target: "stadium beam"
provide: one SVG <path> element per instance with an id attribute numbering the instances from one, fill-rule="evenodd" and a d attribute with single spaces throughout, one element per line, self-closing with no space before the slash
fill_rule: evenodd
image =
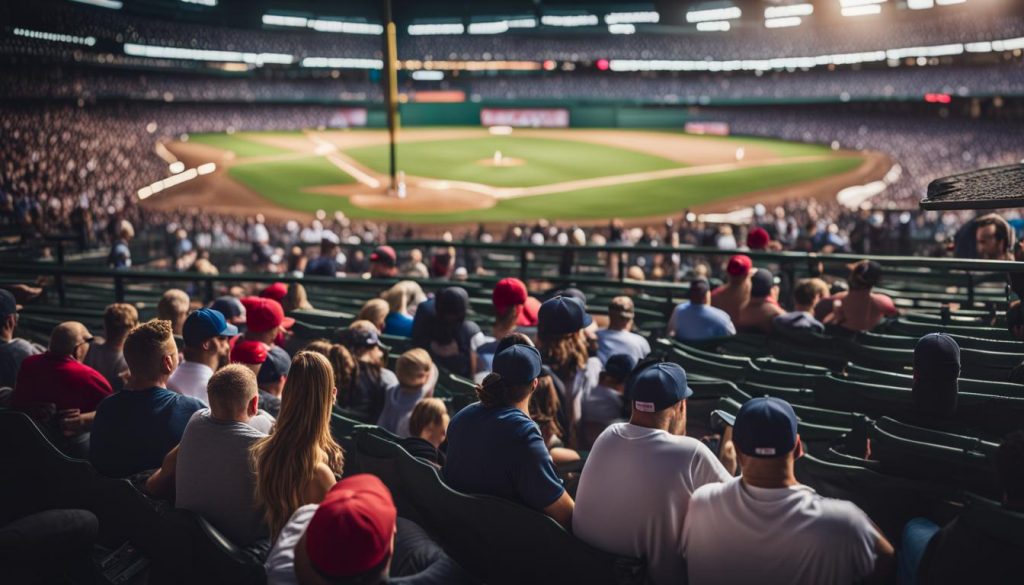
<path id="1" fill-rule="evenodd" d="M 397 178 L 396 141 L 398 118 L 397 63 L 396 34 L 396 27 L 393 17 L 392 4 L 391 0 L 384 0 L 384 72 L 385 94 L 387 101 L 387 119 L 389 139 L 389 171 L 390 181 L 389 194 L 397 195 L 399 188 Z"/>

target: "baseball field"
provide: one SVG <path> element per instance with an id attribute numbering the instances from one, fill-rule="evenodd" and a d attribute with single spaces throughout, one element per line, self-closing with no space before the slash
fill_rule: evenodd
<path id="1" fill-rule="evenodd" d="M 747 137 L 694 136 L 675 131 L 560 129 L 414 128 L 400 130 L 397 158 L 404 184 L 398 194 L 389 193 L 387 134 L 381 130 L 335 130 L 218 134 L 195 134 L 165 146 L 188 167 L 214 162 L 218 171 L 150 198 L 148 204 L 169 207 L 194 206 L 219 212 L 257 209 L 276 216 L 340 211 L 355 219 L 376 219 L 412 223 L 519 222 L 543 218 L 566 221 L 603 221 L 609 218 L 654 218 L 677 214 L 683 210 L 725 211 L 755 202 L 767 203 L 782 197 L 833 197 L 840 188 L 869 181 L 885 164 L 866 153 L 833 150 L 825 146 Z"/>

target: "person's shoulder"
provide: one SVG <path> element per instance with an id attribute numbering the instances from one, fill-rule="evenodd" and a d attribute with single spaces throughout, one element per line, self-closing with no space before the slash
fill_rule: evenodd
<path id="1" fill-rule="evenodd" d="M 813 503 L 815 517 L 820 521 L 835 525 L 862 525 L 868 517 L 865 512 L 852 502 L 845 500 L 827 497 L 813 492 L 808 496 Z"/>
<path id="2" fill-rule="evenodd" d="M 389 388 L 393 386 L 399 386 L 399 381 L 396 374 L 391 370 L 387 368 L 382 368 L 380 371 L 382 384 Z"/>
<path id="3" fill-rule="evenodd" d="M 726 492 L 737 489 L 740 478 L 737 477 L 723 482 L 713 482 L 705 484 L 695 489 L 690 496 L 690 503 L 691 509 L 696 506 L 717 500 Z"/>

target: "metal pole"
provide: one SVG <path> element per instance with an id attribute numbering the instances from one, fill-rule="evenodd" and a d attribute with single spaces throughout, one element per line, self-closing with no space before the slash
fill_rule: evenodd
<path id="1" fill-rule="evenodd" d="M 398 110 L 397 71 L 396 26 L 393 19 L 391 0 L 384 0 L 385 9 L 384 68 L 385 94 L 387 101 L 387 119 L 389 138 L 389 163 L 390 189 L 393 194 L 397 194 L 398 187 L 397 176 L 396 145 L 396 137 L 398 122 Z"/>

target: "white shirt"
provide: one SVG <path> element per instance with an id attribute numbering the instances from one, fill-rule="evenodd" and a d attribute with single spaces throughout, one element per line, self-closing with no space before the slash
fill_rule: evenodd
<path id="1" fill-rule="evenodd" d="M 581 420 L 582 408 L 583 401 L 592 389 L 598 385 L 600 374 L 603 368 L 599 359 L 595 357 L 589 357 L 585 363 L 584 367 L 576 371 L 573 383 L 564 389 L 569 396 L 562 396 L 561 400 L 569 402 L 572 406 L 572 419 L 573 425 Z"/>
<path id="2" fill-rule="evenodd" d="M 606 363 L 609 357 L 616 354 L 625 354 L 633 356 L 638 362 L 646 357 L 651 351 L 649 343 L 643 336 L 629 331 L 608 329 L 604 329 L 597 332 L 599 346 L 598 357 L 602 364 Z"/>
<path id="3" fill-rule="evenodd" d="M 208 383 L 214 372 L 209 366 L 196 362 L 182 361 L 171 375 L 167 383 L 167 388 L 174 392 L 201 400 L 204 404 L 209 405 L 207 390 Z"/>
<path id="4" fill-rule="evenodd" d="M 693 585 L 720 584 L 743 585 L 854 583 L 861 580 L 873 570 L 876 557 L 875 548 L 879 535 L 866 514 L 851 502 L 822 497 L 809 487 L 801 485 L 785 488 L 770 489 L 751 486 L 736 478 L 726 483 L 706 486 L 692 494 L 683 537 L 683 552 L 688 564 L 689 582 Z"/>
<path id="5" fill-rule="evenodd" d="M 265 562 L 265 569 L 267 577 L 267 585 L 298 585 L 298 580 L 294 571 L 295 549 L 318 508 L 320 504 L 307 504 L 297 509 L 280 532 Z"/>
<path id="6" fill-rule="evenodd" d="M 697 440 L 627 423 L 617 423 L 604 430 L 595 442 L 580 477 L 573 516 L 573 533 L 583 541 L 601 550 L 618 555 L 647 558 L 649 578 L 657 585 L 670 585 L 685 582 L 686 571 L 681 552 L 683 526 L 691 493 L 702 485 L 729 480 L 729 474 L 710 450 Z"/>

